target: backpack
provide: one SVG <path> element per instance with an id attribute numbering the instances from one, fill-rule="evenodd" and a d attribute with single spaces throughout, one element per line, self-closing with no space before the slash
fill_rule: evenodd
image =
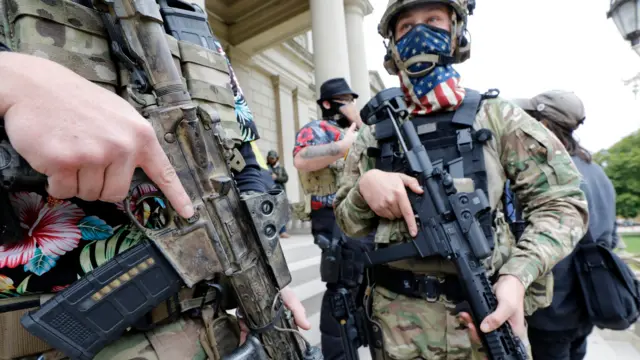
<path id="1" fill-rule="evenodd" d="M 589 230 L 576 249 L 573 260 L 573 267 L 576 272 L 584 298 L 585 307 L 592 323 L 600 329 L 623 330 L 627 329 L 640 318 L 640 283 L 636 278 L 633 272 L 623 260 L 609 248 L 594 241 Z"/>

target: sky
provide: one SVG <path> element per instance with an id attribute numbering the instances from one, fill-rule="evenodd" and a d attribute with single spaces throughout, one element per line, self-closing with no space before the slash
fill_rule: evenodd
<path id="1" fill-rule="evenodd" d="M 492 88 L 498 88 L 503 98 L 532 97 L 546 90 L 556 89 L 574 91 L 584 102 L 587 114 L 585 122 L 575 133 L 583 147 L 593 152 L 608 148 L 624 137 L 640 128 L 640 93 L 636 101 L 631 87 L 623 84 L 623 79 L 629 79 L 640 72 L 640 57 L 621 36 L 612 20 L 606 17 L 610 0 L 479 0 L 468 27 L 472 38 L 471 58 L 464 63 L 454 66 L 462 76 L 462 85 L 482 92 Z M 364 26 L 368 68 L 379 72 L 386 86 L 398 86 L 397 77 L 388 75 L 381 63 L 385 52 L 381 37 L 377 34 L 377 26 L 387 4 L 388 0 L 369 0 L 375 11 L 365 18 Z"/>

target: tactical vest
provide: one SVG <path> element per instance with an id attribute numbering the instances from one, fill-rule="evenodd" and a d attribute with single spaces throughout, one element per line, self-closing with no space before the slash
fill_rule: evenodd
<path id="1" fill-rule="evenodd" d="M 483 145 L 492 138 L 491 130 L 485 129 L 476 130 L 472 127 L 482 100 L 489 98 L 494 98 L 498 95 L 488 93 L 483 95 L 473 90 L 467 89 L 465 98 L 461 106 L 454 112 L 442 112 L 425 116 L 415 117 L 411 119 L 434 167 L 446 171 L 455 179 L 458 191 L 471 192 L 478 188 L 483 190 L 488 197 L 488 189 L 487 176 L 484 159 Z M 406 173 L 408 168 L 401 151 L 400 146 L 390 118 L 375 124 L 375 137 L 378 142 L 378 148 L 367 148 L 368 155 L 376 160 L 376 168 L 386 172 L 397 172 Z M 478 220 L 487 239 L 493 248 L 493 213 L 484 213 Z"/>
<path id="2" fill-rule="evenodd" d="M 324 196 L 333 194 L 337 192 L 340 176 L 344 168 L 344 159 L 340 158 L 326 168 L 315 171 L 308 172 L 304 171 L 298 171 L 300 182 L 305 194 L 309 195 Z M 343 135 L 345 130 L 338 127 L 336 127 L 341 133 Z"/>
<path id="3" fill-rule="evenodd" d="M 484 145 L 494 136 L 489 129 L 474 129 L 473 127 L 478 111 L 484 100 L 498 97 L 496 90 L 481 94 L 474 90 L 466 89 L 466 96 L 460 107 L 454 112 L 440 113 L 416 117 L 411 119 L 415 126 L 420 139 L 432 161 L 433 167 L 447 170 L 454 179 L 456 187 L 459 191 L 470 192 L 480 188 L 489 196 L 487 174 L 484 158 Z M 487 239 L 490 243 L 493 253 L 491 257 L 485 260 L 485 265 L 496 270 L 496 266 L 502 266 L 514 247 L 525 226 L 521 217 L 514 222 L 505 212 L 507 208 L 504 204 L 504 193 L 503 202 L 499 202 L 495 210 L 477 218 Z M 375 135 L 379 147 L 367 149 L 367 155 L 375 160 L 376 168 L 388 172 L 400 172 L 405 173 L 408 169 L 403 159 L 398 141 L 390 120 L 385 120 L 375 125 Z M 532 314 L 535 310 L 549 306 L 552 300 L 553 286 L 553 274 L 549 272 L 532 283 L 525 292 L 524 305 L 526 315 Z M 512 235 L 501 233 L 509 230 L 515 237 L 511 243 Z"/>

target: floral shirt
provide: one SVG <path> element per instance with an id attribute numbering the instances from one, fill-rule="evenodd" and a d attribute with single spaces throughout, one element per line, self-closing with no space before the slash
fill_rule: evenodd
<path id="1" fill-rule="evenodd" d="M 302 128 L 299 131 L 296 137 L 296 142 L 293 151 L 293 155 L 294 157 L 302 150 L 306 147 L 311 146 L 327 144 L 340 140 L 343 135 L 335 121 L 327 120 L 316 120 L 307 124 Z M 335 193 L 330 195 L 318 196 L 312 194 L 311 201 L 311 206 L 312 210 L 318 210 L 325 207 L 332 208 L 335 197 Z"/>
<path id="2" fill-rule="evenodd" d="M 143 233 L 131 223 L 125 212 L 124 204 L 110 204 L 98 202 L 71 201 L 55 199 L 43 193 L 29 192 L 9 193 L 9 200 L 23 230 L 22 238 L 15 243 L 0 246 L 0 299 L 10 297 L 35 293 L 60 291 L 88 272 L 100 266 L 117 254 L 135 245 L 144 238 Z M 146 202 L 136 216 L 142 224 L 153 221 L 154 217 L 152 204 Z M 141 196 L 156 191 L 152 185 L 140 185 L 132 195 L 132 204 Z"/>
<path id="3" fill-rule="evenodd" d="M 49 197 L 46 193 L 20 192 L 9 195 L 10 202 L 23 230 L 23 237 L 15 243 L 0 246 L 0 299 L 37 293 L 57 292 L 65 288 L 88 272 L 100 266 L 118 254 L 132 247 L 145 237 L 143 233 L 133 224 L 125 213 L 123 204 L 111 204 L 99 202 L 85 202 L 78 199 L 60 200 Z M 216 42 L 217 50 L 223 54 L 227 60 L 230 72 L 230 80 L 235 98 L 235 110 L 237 119 L 241 126 L 244 142 L 250 142 L 260 138 L 250 110 L 232 67 L 220 43 Z M 142 224 L 158 218 L 153 207 L 165 207 L 159 198 L 152 198 L 150 202 L 145 202 L 137 217 Z M 157 190 L 151 185 L 140 185 L 132 195 L 132 204 L 140 196 Z M 0 42 L 0 49 L 4 47 Z"/>

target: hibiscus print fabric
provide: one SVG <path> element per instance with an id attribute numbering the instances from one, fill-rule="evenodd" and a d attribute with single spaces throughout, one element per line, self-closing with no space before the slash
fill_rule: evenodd
<path id="1" fill-rule="evenodd" d="M 316 120 L 307 124 L 302 128 L 299 131 L 296 137 L 296 142 L 293 151 L 293 155 L 294 157 L 302 150 L 306 147 L 311 146 L 327 144 L 340 140 L 343 136 L 341 131 L 336 122 L 327 120 Z M 318 210 L 325 207 L 332 208 L 335 197 L 335 194 L 329 194 L 331 195 L 319 196 L 312 195 L 311 200 L 311 206 L 312 210 Z"/>
<path id="2" fill-rule="evenodd" d="M 243 92 L 240 86 L 234 70 L 220 42 L 216 39 L 214 42 L 217 49 L 216 50 L 225 57 L 229 69 L 230 77 L 230 81 L 235 100 L 235 113 L 241 128 L 243 140 L 244 142 L 248 142 L 256 140 L 260 138 L 255 123 L 253 119 L 253 115 L 247 103 Z"/>
<path id="3" fill-rule="evenodd" d="M 144 235 L 128 218 L 123 204 L 92 203 L 54 199 L 46 195 L 33 192 L 10 193 L 10 202 L 19 220 L 23 233 L 23 238 L 13 244 L 0 246 L 0 298 L 4 298 L 37 293 L 61 291 L 86 273 L 102 265 L 118 254 L 132 247 L 144 239 Z M 151 209 L 146 202 L 141 204 L 138 210 L 132 208 L 132 212 L 141 224 L 155 221 Z M 142 185 L 133 191 L 132 202 L 134 204 L 143 196 L 156 193 L 157 189 L 149 185 Z M 160 208 L 164 207 L 162 200 L 151 198 L 147 202 L 160 204 Z"/>

